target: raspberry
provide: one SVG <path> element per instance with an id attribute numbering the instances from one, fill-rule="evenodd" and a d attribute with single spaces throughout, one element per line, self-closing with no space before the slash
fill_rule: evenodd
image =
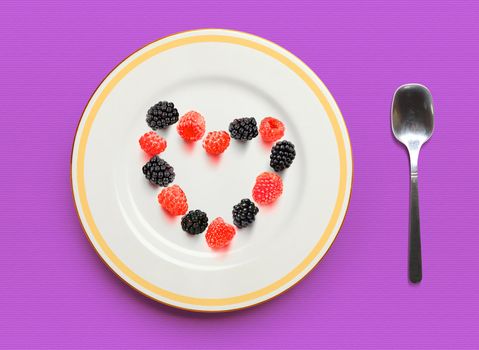
<path id="1" fill-rule="evenodd" d="M 158 154 L 162 152 L 166 149 L 167 145 L 167 141 L 158 135 L 153 131 L 146 133 L 139 139 L 139 143 L 142 149 L 147 153 L 153 156 Z"/>
<path id="2" fill-rule="evenodd" d="M 234 225 L 238 227 L 238 228 L 242 228 L 246 227 L 255 221 L 255 217 L 259 210 L 253 202 L 249 199 L 242 199 L 238 204 L 234 206 L 232 212 Z"/>
<path id="3" fill-rule="evenodd" d="M 230 137 L 228 133 L 224 131 L 214 131 L 208 133 L 203 142 L 203 146 L 206 152 L 212 155 L 218 155 L 224 152 L 228 147 L 230 143 Z"/>
<path id="4" fill-rule="evenodd" d="M 281 178 L 277 174 L 270 172 L 264 172 L 257 177 L 252 193 L 253 197 L 256 203 L 263 205 L 270 204 L 276 201 L 281 195 L 283 191 L 283 184 Z"/>
<path id="5" fill-rule="evenodd" d="M 165 187 L 169 184 L 174 181 L 175 173 L 173 167 L 164 160 L 158 156 L 154 156 L 143 166 L 142 171 L 145 176 L 151 183 L 159 185 Z"/>
<path id="6" fill-rule="evenodd" d="M 172 102 L 165 101 L 161 101 L 153 106 L 148 110 L 146 120 L 148 125 L 154 130 L 164 128 L 177 122 L 178 120 L 179 114 L 177 110 Z"/>
<path id="7" fill-rule="evenodd" d="M 199 210 L 192 210 L 186 215 L 182 218 L 181 223 L 182 229 L 186 232 L 193 235 L 202 233 L 206 229 L 208 225 L 208 219 L 207 214 Z"/>
<path id="8" fill-rule="evenodd" d="M 284 136 L 285 129 L 284 125 L 280 120 L 270 117 L 265 117 L 261 122 L 259 131 L 263 141 L 268 142 L 272 142 L 276 141 L 280 139 Z"/>
<path id="9" fill-rule="evenodd" d="M 180 118 L 179 125 L 178 123 L 177 129 L 179 134 L 185 141 L 189 142 L 196 141 L 200 140 L 203 136 L 205 132 L 205 121 L 202 115 L 195 111 L 190 111 Z"/>
<path id="10" fill-rule="evenodd" d="M 236 232 L 234 226 L 224 222 L 224 220 L 220 217 L 219 217 L 212 221 L 208 228 L 206 235 L 206 240 L 209 247 L 213 249 L 218 249 L 226 247 L 232 240 Z"/>
<path id="11" fill-rule="evenodd" d="M 172 215 L 176 216 L 179 215 L 184 215 L 188 209 L 187 200 L 185 194 L 181 188 L 177 185 L 174 185 L 163 189 L 158 196 L 158 201 L 163 208 Z"/>
<path id="12" fill-rule="evenodd" d="M 296 155 L 295 145 L 288 141 L 284 140 L 276 143 L 272 148 L 270 156 L 270 165 L 276 172 L 281 171 L 285 169 L 290 167 Z"/>
<path id="13" fill-rule="evenodd" d="M 255 119 L 251 117 L 251 118 L 246 117 L 246 118 L 233 119 L 235 120 L 229 124 L 229 131 L 232 138 L 242 141 L 247 141 L 255 138 L 258 134 L 257 124 Z"/>

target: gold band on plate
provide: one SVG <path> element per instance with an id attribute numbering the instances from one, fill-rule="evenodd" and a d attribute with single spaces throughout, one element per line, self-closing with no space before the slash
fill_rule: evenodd
<path id="1" fill-rule="evenodd" d="M 77 167 L 77 182 L 79 205 L 87 223 L 96 242 L 114 266 L 138 285 L 151 292 L 170 300 L 191 305 L 204 306 L 222 306 L 233 305 L 247 302 L 275 292 L 303 272 L 318 255 L 334 231 L 344 203 L 347 185 L 347 165 L 345 144 L 342 133 L 333 109 L 320 89 L 314 82 L 312 78 L 295 63 L 285 56 L 271 48 L 248 39 L 225 35 L 200 35 L 184 38 L 180 38 L 150 49 L 134 59 L 121 69 L 107 84 L 95 101 L 85 121 L 78 148 Z M 334 209 L 325 231 L 318 242 L 304 260 L 287 274 L 275 282 L 258 290 L 237 296 L 225 298 L 200 298 L 177 294 L 159 287 L 144 279 L 131 270 L 125 263 L 118 258 L 108 245 L 95 224 L 88 202 L 85 188 L 84 165 L 86 147 L 90 131 L 96 116 L 105 99 L 119 82 L 132 70 L 141 63 L 158 54 L 173 48 L 194 43 L 204 43 L 207 42 L 217 42 L 234 44 L 243 46 L 257 50 L 277 60 L 289 68 L 303 80 L 313 92 L 325 110 L 332 125 L 337 142 L 340 165 L 340 174 L 338 194 Z"/>

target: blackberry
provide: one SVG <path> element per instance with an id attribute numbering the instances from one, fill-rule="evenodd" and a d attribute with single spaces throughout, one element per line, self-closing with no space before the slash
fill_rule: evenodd
<path id="1" fill-rule="evenodd" d="M 179 119 L 179 114 L 173 103 L 165 101 L 162 101 L 149 108 L 146 119 L 147 124 L 154 130 L 166 128 L 168 126 L 176 123 Z"/>
<path id="2" fill-rule="evenodd" d="M 169 184 L 174 181 L 175 175 L 174 168 L 165 161 L 158 156 L 154 156 L 144 165 L 142 169 L 143 173 L 148 180 L 152 183 L 165 187 Z"/>
<path id="3" fill-rule="evenodd" d="M 208 219 L 207 214 L 199 210 L 193 210 L 188 212 L 185 216 L 182 217 L 181 222 L 182 229 L 186 232 L 193 235 L 202 233 L 206 229 L 208 225 Z"/>
<path id="4" fill-rule="evenodd" d="M 270 165 L 276 172 L 281 171 L 285 169 L 290 167 L 296 155 L 295 146 L 291 142 L 287 141 L 280 141 L 275 144 L 272 148 L 270 156 Z"/>
<path id="5" fill-rule="evenodd" d="M 234 121 L 230 123 L 229 127 L 229 131 L 232 138 L 239 140 L 244 141 L 250 140 L 256 137 L 258 134 L 257 122 L 256 122 L 255 118 L 240 118 L 238 119 L 234 119 Z"/>
<path id="6" fill-rule="evenodd" d="M 232 211 L 234 224 L 239 228 L 243 228 L 246 227 L 255 221 L 255 217 L 259 210 L 257 206 L 249 199 L 242 199 L 238 204 L 234 206 Z"/>

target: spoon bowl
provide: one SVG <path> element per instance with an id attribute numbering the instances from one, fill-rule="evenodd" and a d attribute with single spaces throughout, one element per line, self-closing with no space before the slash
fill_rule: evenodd
<path id="1" fill-rule="evenodd" d="M 425 86 L 418 84 L 407 84 L 398 88 L 395 93 L 392 108 L 392 130 L 396 139 L 408 147 L 420 146 L 430 138 L 434 129 L 434 114 L 433 110 L 432 97 L 429 91 Z"/>

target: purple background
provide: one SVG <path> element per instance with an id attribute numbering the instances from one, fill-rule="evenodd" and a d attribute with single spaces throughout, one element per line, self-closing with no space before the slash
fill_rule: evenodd
<path id="1" fill-rule="evenodd" d="M 479 91 L 479 2 L 438 2 L 332 1 L 328 4 L 315 1 L 242 1 L 136 2 L 121 4 L 114 1 L 69 3 L 58 0 L 17 2 L 3 0 L 0 4 L 0 278 L 0 348 L 20 348 L 246 348 L 278 349 L 287 348 L 479 348 L 479 241 L 477 220 L 479 123 L 478 109 Z M 339 104 L 350 131 L 355 167 L 353 192 L 349 212 L 337 240 L 323 261 L 296 287 L 271 302 L 240 312 L 213 315 L 197 314 L 172 309 L 145 298 L 122 283 L 102 263 L 82 233 L 70 192 L 70 151 L 76 127 L 85 104 L 103 77 L 123 58 L 149 42 L 175 32 L 204 27 L 222 27 L 250 32 L 274 41 L 296 54 L 321 77 Z M 436 130 L 429 144 L 424 147 L 420 164 L 420 191 L 424 269 L 424 281 L 416 287 L 407 283 L 408 161 L 404 149 L 394 141 L 390 132 L 389 113 L 392 94 L 400 84 L 419 81 L 429 87 L 435 100 Z"/>

